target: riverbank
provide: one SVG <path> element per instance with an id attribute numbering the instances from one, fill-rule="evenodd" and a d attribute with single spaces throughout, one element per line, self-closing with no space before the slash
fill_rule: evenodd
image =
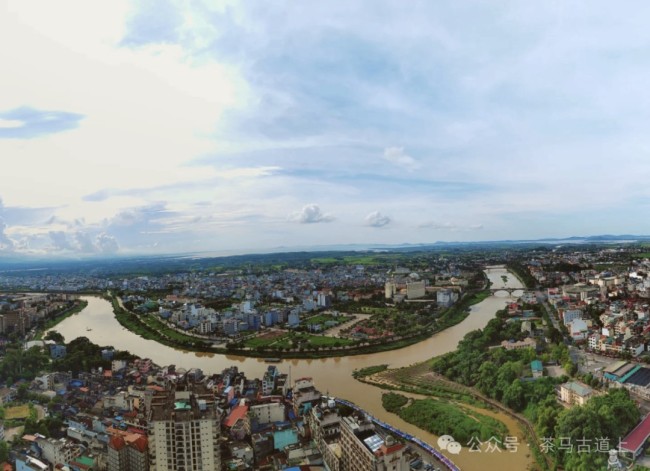
<path id="1" fill-rule="evenodd" d="M 436 446 L 438 437 L 419 428 L 384 410 L 381 403 L 382 389 L 373 385 L 352 380 L 351 372 L 386 363 L 392 370 L 410 366 L 457 349 L 459 343 L 468 332 L 484 328 L 497 312 L 506 307 L 509 297 L 491 296 L 481 302 L 470 307 L 470 311 L 463 321 L 420 342 L 396 351 L 388 351 L 367 355 L 346 355 L 315 359 L 282 359 L 275 365 L 283 373 L 290 372 L 293 378 L 310 377 L 314 383 L 331 395 L 346 399 L 367 411 L 375 417 L 431 445 Z M 103 298 L 94 296 L 85 298 L 90 303 L 80 316 L 74 316 L 61 323 L 57 329 L 68 340 L 83 336 L 99 345 L 105 345 L 108 339 L 116 349 L 128 351 L 143 358 L 148 358 L 160 365 L 174 365 L 183 369 L 199 368 L 206 374 L 221 373 L 223 369 L 236 366 L 247 375 L 262 377 L 269 366 L 262 358 L 255 358 L 248 355 L 220 354 L 196 352 L 168 346 L 153 340 L 144 339 L 121 325 L 116 318 L 111 303 Z M 524 441 L 517 453 L 468 453 L 465 448 L 459 455 L 447 455 L 463 470 L 480 469 L 487 471 L 501 471 L 505 469 L 525 470 L 530 468 Z M 501 275 L 508 274 L 507 270 L 491 270 L 487 275 L 493 284 L 492 288 L 502 286 Z M 514 421 L 502 415 L 500 419 L 509 424 Z M 510 284 L 517 283 L 513 276 Z M 86 331 L 90 324 L 92 331 Z"/>
<path id="2" fill-rule="evenodd" d="M 408 337 L 399 337 L 386 341 L 382 339 L 370 340 L 361 345 L 345 346 L 329 346 L 310 349 L 302 347 L 288 350 L 284 350 L 260 347 L 251 348 L 241 347 L 235 343 L 228 344 L 224 347 L 215 346 L 213 342 L 202 338 L 182 333 L 170 327 L 152 315 L 138 315 L 121 306 L 117 297 L 113 294 L 102 297 L 111 302 L 116 319 L 125 328 L 145 339 L 152 340 L 173 348 L 196 352 L 220 354 L 231 354 L 257 358 L 265 358 L 270 357 L 282 359 L 319 359 L 355 355 L 363 355 L 383 352 L 399 349 L 413 345 L 462 322 L 469 314 L 471 306 L 481 302 L 491 295 L 488 289 L 467 294 L 455 305 L 444 311 L 436 320 L 435 325 L 422 330 L 419 334 Z"/>
<path id="3" fill-rule="evenodd" d="M 84 310 L 88 306 L 88 302 L 84 300 L 78 300 L 75 305 L 71 308 L 63 312 L 59 315 L 52 319 L 47 320 L 43 326 L 38 328 L 34 337 L 35 340 L 41 340 L 44 334 L 48 331 L 53 329 L 57 325 L 64 320 L 71 316 L 79 313 Z"/>
<path id="4" fill-rule="evenodd" d="M 431 371 L 431 360 L 411 366 L 397 369 L 386 369 L 381 365 L 377 367 L 380 371 L 366 376 L 357 376 L 356 380 L 390 391 L 398 391 L 430 397 L 444 401 L 451 401 L 473 407 L 484 414 L 489 412 L 495 415 L 504 414 L 515 421 L 518 426 L 518 430 L 509 428 L 508 433 L 512 436 L 517 436 L 527 441 L 529 448 L 535 459 L 528 462 L 528 470 L 533 463 L 537 469 L 547 470 L 551 464 L 545 455 L 541 452 L 540 441 L 535 432 L 532 424 L 522 415 L 512 411 L 499 402 L 484 395 L 475 389 L 452 381 Z M 371 372 L 374 367 L 368 367 L 366 371 Z"/>

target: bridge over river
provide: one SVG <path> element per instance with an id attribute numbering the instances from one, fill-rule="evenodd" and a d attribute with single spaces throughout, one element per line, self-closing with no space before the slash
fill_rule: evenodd
<path id="1" fill-rule="evenodd" d="M 501 287 L 503 288 L 489 288 L 489 291 L 493 294 L 497 293 L 498 292 L 507 292 L 511 297 L 515 291 L 520 292 L 521 292 L 522 295 L 527 291 L 521 288 L 507 288 Z"/>

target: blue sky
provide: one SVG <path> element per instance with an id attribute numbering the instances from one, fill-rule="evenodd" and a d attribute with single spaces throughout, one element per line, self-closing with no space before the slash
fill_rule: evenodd
<path id="1" fill-rule="evenodd" d="M 541 2 L 316 2 L 160 1 L 91 3 L 84 1 L 38 2 L 0 1 L 0 57 L 4 70 L 0 98 L 0 150 L 3 178 L 0 187 L 0 253 L 70 256 L 208 251 L 261 251 L 278 247 L 357 243 L 382 244 L 541 238 L 601 234 L 650 234 L 648 214 L 650 162 L 650 88 L 650 33 L 645 22 L 650 8 L 645 2 Z"/>

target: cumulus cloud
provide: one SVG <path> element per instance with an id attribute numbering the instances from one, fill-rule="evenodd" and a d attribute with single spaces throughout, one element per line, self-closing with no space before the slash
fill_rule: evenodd
<path id="1" fill-rule="evenodd" d="M 15 245 L 13 240 L 8 237 L 5 233 L 5 231 L 8 227 L 4 220 L 0 217 L 0 251 L 12 251 Z M 2 206 L 2 202 L 0 199 L 0 209 Z"/>
<path id="2" fill-rule="evenodd" d="M 365 217 L 365 225 L 372 227 L 377 227 L 377 228 L 386 226 L 391 223 L 390 217 L 383 215 L 378 211 L 374 211 L 369 214 Z"/>
<path id="3" fill-rule="evenodd" d="M 93 239 L 91 235 L 85 232 L 77 232 L 74 236 L 77 248 L 80 252 L 92 253 L 96 251 L 96 247 L 93 242 Z"/>
<path id="4" fill-rule="evenodd" d="M 71 252 L 85 254 L 111 254 L 119 251 L 119 245 L 117 239 L 113 236 L 104 232 L 95 235 L 90 231 L 78 231 L 74 232 L 56 231 L 50 231 L 48 234 L 50 239 L 51 245 L 45 248 L 46 251 L 57 252 Z"/>
<path id="5" fill-rule="evenodd" d="M 419 162 L 412 157 L 406 154 L 403 147 L 389 147 L 384 150 L 383 158 L 389 162 L 390 162 L 409 171 L 417 170 L 420 166 Z"/>
<path id="6" fill-rule="evenodd" d="M 139 223 L 147 221 L 154 217 L 158 217 L 165 213 L 166 209 L 166 204 L 163 202 L 157 202 L 146 206 L 131 208 L 123 210 L 118 213 L 109 221 L 110 225 L 121 226 L 133 226 Z"/>
<path id="7" fill-rule="evenodd" d="M 98 249 L 101 253 L 116 253 L 119 249 L 119 245 L 116 238 L 106 233 L 100 233 L 96 238 L 96 245 Z"/>
<path id="8" fill-rule="evenodd" d="M 303 224 L 316 223 L 330 222 L 334 219 L 332 215 L 323 213 L 318 205 L 314 204 L 311 204 L 304 206 L 300 212 L 293 213 L 289 216 L 289 220 Z"/>
<path id="9" fill-rule="evenodd" d="M 65 232 L 61 231 L 50 231 L 49 234 L 52 244 L 52 249 L 56 251 L 73 250 L 73 247 L 68 240 Z"/>

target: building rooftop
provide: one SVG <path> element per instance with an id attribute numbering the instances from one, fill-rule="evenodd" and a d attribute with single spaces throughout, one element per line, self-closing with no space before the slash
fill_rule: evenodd
<path id="1" fill-rule="evenodd" d="M 621 449 L 636 453 L 638 450 L 645 442 L 650 435 L 650 413 L 625 437 L 621 443 Z"/>
<path id="2" fill-rule="evenodd" d="M 589 387 L 576 382 L 563 383 L 563 387 L 572 391 L 578 395 L 584 397 L 589 395 L 594 391 Z"/>
<path id="3" fill-rule="evenodd" d="M 238 421 L 246 416 L 249 409 L 247 405 L 241 405 L 234 408 L 228 416 L 225 422 L 224 421 L 224 426 L 229 427 L 233 427 Z"/>
<path id="4" fill-rule="evenodd" d="M 619 369 L 628 363 L 627 361 L 623 360 L 622 361 L 618 361 L 611 364 L 606 367 L 603 371 L 607 373 L 614 373 Z"/>

